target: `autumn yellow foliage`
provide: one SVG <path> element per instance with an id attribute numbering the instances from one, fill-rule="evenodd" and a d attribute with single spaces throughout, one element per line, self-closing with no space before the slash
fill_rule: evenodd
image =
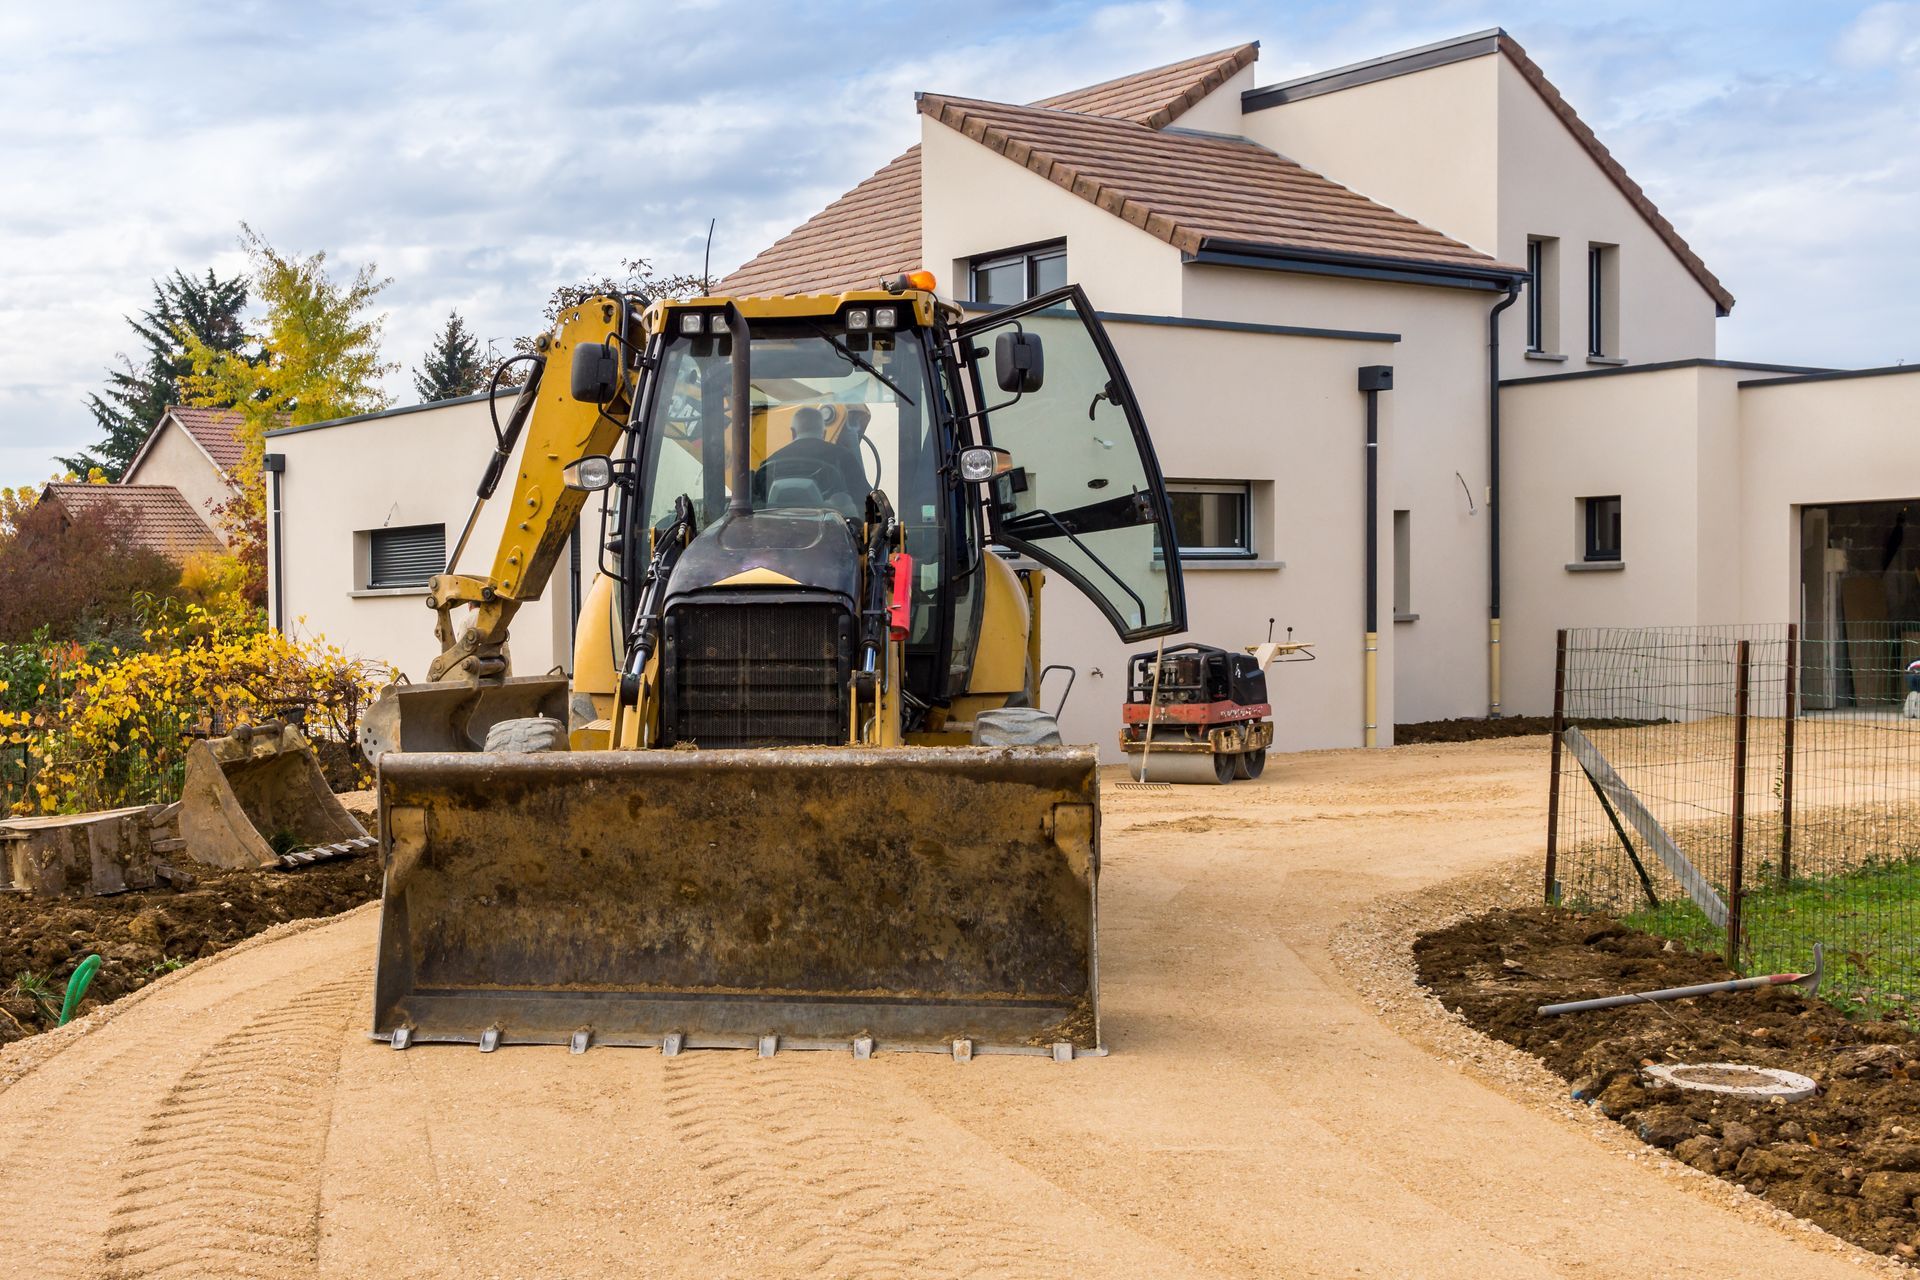
<path id="1" fill-rule="evenodd" d="M 198 605 L 185 605 L 145 635 L 149 650 L 89 656 L 77 645 L 53 644 L 44 652 L 46 680 L 28 695 L 28 709 L 0 711 L 0 736 L 29 753 L 31 784 L 14 799 L 13 810 L 24 813 L 74 812 L 178 799 L 190 732 L 295 716 L 304 717 L 310 736 L 350 744 L 355 721 L 388 673 L 347 657 L 335 647 L 257 627 L 232 627 Z M 0 680 L 0 696 L 10 692 Z"/>

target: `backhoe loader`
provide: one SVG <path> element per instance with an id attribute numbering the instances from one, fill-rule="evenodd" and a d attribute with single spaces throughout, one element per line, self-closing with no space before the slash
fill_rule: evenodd
<path id="1" fill-rule="evenodd" d="M 488 574 L 457 571 L 473 522 L 428 590 L 443 650 L 422 684 L 391 687 L 369 717 L 365 746 L 377 760 L 384 882 L 373 1035 L 397 1048 L 427 1042 L 744 1048 L 1036 1053 L 1064 1058 L 1100 1051 L 1095 952 L 1099 819 L 1095 754 L 1063 745 L 1038 703 L 1040 590 L 1050 571 L 1083 591 L 1129 641 L 1183 630 L 1184 602 L 1164 485 L 1132 390 L 1096 315 L 1076 285 L 970 319 L 918 272 L 845 294 L 636 302 L 610 295 L 570 309 L 537 345 L 480 487 L 474 514 L 511 471 L 511 508 Z M 592 581 L 578 612 L 571 678 L 512 674 L 506 641 L 515 610 L 540 594 L 579 528 Z"/>

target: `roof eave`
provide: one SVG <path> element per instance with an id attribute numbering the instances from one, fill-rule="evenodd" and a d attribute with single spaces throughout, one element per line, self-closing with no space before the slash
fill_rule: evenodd
<path id="1" fill-rule="evenodd" d="M 1486 264 L 1452 263 L 1318 250 L 1209 237 L 1203 240 L 1198 251 L 1183 255 L 1184 262 L 1335 276 L 1386 282 L 1469 289 L 1486 292 L 1504 292 L 1517 287 L 1527 278 L 1524 270 L 1489 260 Z"/>

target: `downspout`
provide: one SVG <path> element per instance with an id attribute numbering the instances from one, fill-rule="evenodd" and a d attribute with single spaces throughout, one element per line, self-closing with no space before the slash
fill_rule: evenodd
<path id="1" fill-rule="evenodd" d="M 1378 551 L 1378 393 L 1392 388 L 1392 367 L 1384 365 L 1362 366 L 1358 371 L 1358 387 L 1365 396 L 1366 416 L 1365 499 L 1365 591 L 1363 661 L 1363 746 L 1370 748 L 1378 745 L 1377 721 L 1378 601 L 1379 590 Z"/>
<path id="2" fill-rule="evenodd" d="M 284 453 L 267 453 L 263 461 L 264 469 L 270 476 L 270 538 L 272 549 L 270 588 L 273 600 L 273 627 L 276 632 L 284 633 L 285 606 L 284 601 L 285 588 L 283 570 L 282 487 L 286 461 Z"/>
<path id="3" fill-rule="evenodd" d="M 1489 719 L 1496 719 L 1502 716 L 1501 618 L 1501 512 L 1500 489 L 1501 429 L 1500 418 L 1500 315 L 1519 298 L 1520 284 L 1514 281 L 1509 287 L 1503 299 L 1492 307 L 1488 320 L 1489 473 L 1488 504 L 1490 519 L 1489 598 Z"/>

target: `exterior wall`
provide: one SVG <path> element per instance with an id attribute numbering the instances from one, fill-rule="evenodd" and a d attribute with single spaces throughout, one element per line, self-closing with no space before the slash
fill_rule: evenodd
<path id="1" fill-rule="evenodd" d="M 186 431 L 173 419 L 167 418 L 137 467 L 123 477 L 123 483 L 160 484 L 174 486 L 222 541 L 230 541 L 215 520 L 214 508 L 234 496 L 218 468 Z"/>
<path id="2" fill-rule="evenodd" d="M 269 584 L 290 633 L 324 637 L 353 656 L 391 663 L 414 681 L 425 680 L 429 662 L 439 652 L 424 587 L 363 591 L 358 533 L 379 528 L 445 523 L 450 551 L 471 509 L 474 486 L 490 455 L 492 438 L 484 397 L 440 405 L 269 433 L 267 450 L 287 457 L 282 477 L 280 571 Z M 558 665 L 571 667 L 571 613 L 564 561 L 540 600 L 522 607 L 513 624 L 512 656 L 515 673 L 536 674 Z M 510 470 L 479 522 L 460 567 L 481 573 L 492 563 L 510 499 Z M 597 535 L 598 504 L 590 501 L 582 528 Z"/>
<path id="3" fill-rule="evenodd" d="M 1238 71 L 1226 82 L 1182 113 L 1169 128 L 1234 135 L 1243 134 L 1241 107 L 1241 94 L 1254 87 L 1255 64 L 1250 64 Z"/>
<path id="4" fill-rule="evenodd" d="M 1340 538 L 1351 537 L 1355 555 L 1350 571 L 1357 586 L 1364 567 L 1358 556 L 1364 530 L 1361 481 L 1343 481 L 1326 451 L 1344 438 L 1358 468 L 1364 435 L 1364 401 L 1357 389 L 1357 367 L 1376 363 L 1393 364 L 1395 389 L 1382 394 L 1380 525 L 1380 742 L 1389 742 L 1392 723 L 1486 715 L 1488 655 L 1487 390 L 1484 354 L 1485 315 L 1497 296 L 1463 289 L 1388 284 L 1298 274 L 1196 266 L 1187 268 L 1187 316 L 1394 333 L 1399 341 L 1344 350 L 1321 344 L 1319 358 L 1331 362 L 1331 403 L 1306 397 L 1297 382 L 1279 381 L 1266 413 L 1288 419 L 1310 407 L 1341 424 L 1330 433 L 1287 447 L 1284 465 L 1306 519 L 1297 542 L 1278 551 L 1290 574 L 1302 574 Z M 1413 621 L 1392 623 L 1392 512 L 1410 512 Z M 1329 650 L 1359 648 L 1364 616 L 1358 601 L 1312 637 Z M 1356 715 L 1322 728 L 1320 746 L 1343 740 Z M 1329 679 L 1333 671 L 1302 667 L 1301 679 Z M 1358 708 L 1358 683 L 1349 694 Z"/>
<path id="5" fill-rule="evenodd" d="M 1702 371 L 1692 367 L 1639 374 L 1508 386 L 1502 389 L 1503 473 L 1503 670 L 1507 710 L 1514 714 L 1543 714 L 1552 708 L 1554 630 L 1562 627 L 1688 625 L 1731 618 L 1702 616 L 1699 565 L 1703 504 L 1696 428 Z M 1619 570 L 1575 571 L 1585 552 L 1581 498 L 1619 494 L 1622 500 L 1622 552 Z"/>
<path id="6" fill-rule="evenodd" d="M 1500 228 L 1497 213 L 1500 101 L 1495 69 L 1505 59 L 1488 55 L 1245 113 L 1238 132 L 1358 192 L 1494 256 Z"/>
<path id="7" fill-rule="evenodd" d="M 1278 639 L 1292 626 L 1297 639 L 1317 642 L 1317 662 L 1276 668 L 1269 675 L 1278 750 L 1359 745 L 1362 725 L 1360 620 L 1362 609 L 1363 402 L 1352 371 L 1362 364 L 1391 362 L 1390 344 L 1115 322 L 1107 326 L 1144 412 L 1163 471 L 1172 478 L 1248 480 L 1255 484 L 1255 562 L 1185 562 L 1189 631 L 1168 643 L 1195 640 L 1233 649 L 1265 639 L 1270 616 Z M 1107 760 L 1120 759 L 1116 744 L 1129 653 L 1152 651 L 1154 642 L 1122 643 L 1092 604 L 1064 579 L 1052 576 L 1042 600 L 1043 660 L 1072 664 L 1079 672 L 1061 724 L 1068 741 L 1096 743 Z M 1045 704 L 1051 708 L 1062 686 L 1057 676 L 1046 685 Z M 1390 397 L 1383 401 L 1387 432 L 1393 430 Z"/>
<path id="8" fill-rule="evenodd" d="M 1566 363 L 1544 363 L 1526 358 L 1526 303 L 1518 303 L 1502 316 L 1502 377 L 1522 377 L 1587 368 L 1587 252 L 1590 244 L 1617 245 L 1618 350 L 1606 353 L 1637 364 L 1715 356 L 1716 304 L 1507 58 L 1492 57 L 1458 65 L 1498 67 L 1498 235 L 1495 244 L 1473 243 L 1507 262 L 1524 266 L 1530 235 L 1558 239 L 1557 263 L 1545 295 L 1555 317 L 1548 323 Z M 1453 226 L 1441 220 L 1431 224 L 1459 237 Z M 1438 71 L 1402 78 L 1415 83 Z"/>
<path id="9" fill-rule="evenodd" d="M 1739 462 L 1742 497 L 1739 571 L 1741 620 L 1753 622 L 1795 621 L 1799 616 L 1799 521 L 1801 506 L 1920 497 L 1920 452 L 1913 444 L 1920 426 L 1920 367 L 1884 375 L 1773 384 L 1749 381 L 1736 392 L 1744 446 Z M 1749 380 L 1767 375 L 1747 373 Z"/>
<path id="10" fill-rule="evenodd" d="M 1066 238 L 1069 279 L 1081 284 L 1102 310 L 1151 314 L 1179 314 L 1181 283 L 1180 255 L 1177 249 L 941 124 L 922 117 L 922 259 L 953 296 L 968 297 L 967 260 L 1010 247 Z"/>

